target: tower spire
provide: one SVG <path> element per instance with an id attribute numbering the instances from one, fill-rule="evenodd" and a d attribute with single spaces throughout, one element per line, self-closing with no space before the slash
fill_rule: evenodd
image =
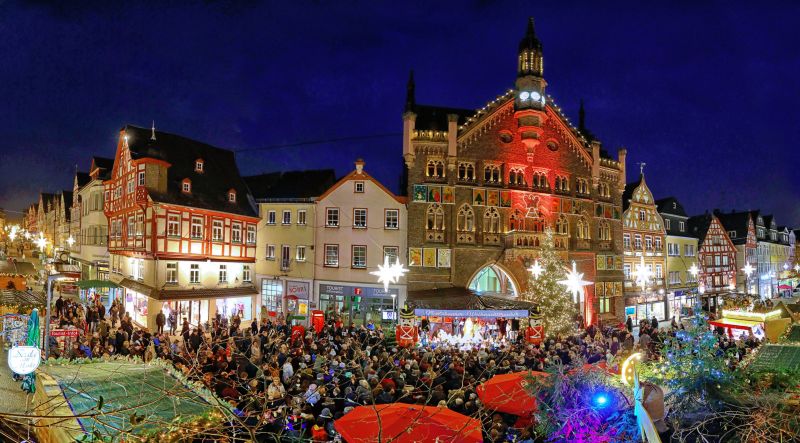
<path id="1" fill-rule="evenodd" d="M 150 140 L 154 141 L 156 140 L 155 125 L 154 120 L 152 121 L 151 136 Z"/>
<path id="2" fill-rule="evenodd" d="M 407 92 L 405 108 L 405 112 L 409 112 L 414 110 L 415 104 L 415 88 L 414 73 L 413 68 L 410 72 L 409 77 L 407 84 Z"/>

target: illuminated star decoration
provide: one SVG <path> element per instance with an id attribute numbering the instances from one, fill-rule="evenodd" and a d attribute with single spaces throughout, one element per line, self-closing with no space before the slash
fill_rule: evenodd
<path id="1" fill-rule="evenodd" d="M 577 272 L 575 260 L 572 263 L 572 270 L 568 272 L 566 279 L 558 281 L 558 283 L 563 285 L 573 294 L 573 298 L 574 302 L 578 302 L 578 296 L 582 291 L 584 286 L 592 284 L 592 282 L 582 280 L 584 275 L 585 274 Z"/>
<path id="2" fill-rule="evenodd" d="M 74 238 L 70 235 L 66 241 L 69 246 L 72 247 L 75 242 Z"/>
<path id="3" fill-rule="evenodd" d="M 636 264 L 636 269 L 633 273 L 636 277 L 636 283 L 645 291 L 647 283 L 649 281 L 653 274 L 652 270 L 647 266 L 645 266 L 643 257 L 641 257 L 640 264 Z"/>
<path id="4" fill-rule="evenodd" d="M 369 273 L 378 277 L 378 282 L 384 284 L 384 290 L 388 292 L 389 284 L 397 283 L 404 274 L 409 271 L 400 263 L 398 258 L 393 265 L 389 263 L 389 257 L 386 256 L 383 265 L 379 264 L 378 266 L 378 270 Z"/>
<path id="5" fill-rule="evenodd" d="M 746 262 L 746 264 L 742 269 L 742 270 L 748 278 L 749 277 L 755 269 L 749 262 Z"/>
<path id="6" fill-rule="evenodd" d="M 37 246 L 38 246 L 43 252 L 46 246 L 47 242 L 47 241 L 41 233 L 38 239 L 36 241 Z"/>
<path id="7" fill-rule="evenodd" d="M 800 264 L 796 264 L 794 267 L 795 272 L 800 273 Z"/>
<path id="8" fill-rule="evenodd" d="M 11 227 L 11 231 L 10 232 L 9 237 L 12 242 L 14 241 L 17 235 L 17 233 L 18 227 L 15 225 Z"/>
<path id="9" fill-rule="evenodd" d="M 537 259 L 528 269 L 528 271 L 532 274 L 534 279 L 538 279 L 544 269 L 542 268 Z"/>

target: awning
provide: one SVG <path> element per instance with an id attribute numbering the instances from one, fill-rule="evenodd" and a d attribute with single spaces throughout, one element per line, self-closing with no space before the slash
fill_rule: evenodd
<path id="1" fill-rule="evenodd" d="M 219 298 L 240 297 L 256 295 L 259 293 L 254 286 L 248 287 L 224 288 L 207 289 L 205 288 L 189 289 L 179 289 L 171 290 L 167 289 L 156 292 L 156 298 L 163 300 L 192 299 L 204 299 Z"/>
<path id="2" fill-rule="evenodd" d="M 148 297 L 157 298 L 157 293 L 158 291 L 154 288 L 134 280 L 124 278 L 119 282 L 119 286 L 121 286 L 132 291 L 148 296 Z"/>
<path id="3" fill-rule="evenodd" d="M 77 279 L 81 279 L 81 271 L 79 266 L 70 264 L 60 263 L 56 263 L 55 268 L 58 273 L 69 278 Z"/>
<path id="4" fill-rule="evenodd" d="M 119 288 L 119 285 L 113 282 L 106 280 L 82 280 L 75 283 L 80 289 L 114 288 Z"/>
<path id="5" fill-rule="evenodd" d="M 720 327 L 724 328 L 750 330 L 756 326 L 762 326 L 763 322 L 744 320 L 735 319 L 727 318 L 722 318 L 722 319 L 713 321 L 709 321 L 709 324 L 716 327 Z"/>

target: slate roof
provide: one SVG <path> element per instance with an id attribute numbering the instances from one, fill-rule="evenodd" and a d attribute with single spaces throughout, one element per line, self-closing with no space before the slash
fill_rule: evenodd
<path id="1" fill-rule="evenodd" d="M 685 222 L 688 218 L 688 217 L 681 203 L 674 197 L 666 197 L 655 201 L 658 213 L 660 214 L 665 221 L 665 230 L 668 235 L 681 237 L 692 236 L 692 234 L 687 231 L 688 226 Z M 684 221 L 684 231 L 680 230 L 681 221 Z M 667 228 L 667 221 L 669 221 L 669 224 Z"/>
<path id="2" fill-rule="evenodd" d="M 730 238 L 735 245 L 745 244 L 747 239 L 748 225 L 750 218 L 750 212 L 735 212 L 725 213 L 715 210 L 715 214 L 718 218 L 727 232 L 735 231 L 735 237 Z"/>
<path id="3" fill-rule="evenodd" d="M 635 189 L 640 185 L 642 180 L 641 174 L 637 181 L 626 184 L 622 197 L 623 211 L 627 210 L 630 204 L 630 200 Z"/>
<path id="4" fill-rule="evenodd" d="M 111 178 L 111 171 L 113 167 L 114 160 L 109 158 L 99 157 L 92 157 L 92 162 L 93 166 L 99 169 L 98 179 L 103 180 L 107 180 Z"/>
<path id="5" fill-rule="evenodd" d="M 169 163 L 166 193 L 159 193 L 149 189 L 149 195 L 154 201 L 256 217 L 256 212 L 250 203 L 248 189 L 239 172 L 235 159 L 234 152 L 181 136 L 155 130 L 156 140 L 151 140 L 151 129 L 128 125 L 123 128 L 128 137 L 128 146 L 133 159 L 149 158 L 161 160 Z M 182 193 L 182 181 L 187 178 L 191 180 L 191 193 Z M 201 174 L 195 171 L 195 162 L 198 158 L 204 160 L 204 170 Z M 235 190 L 237 195 L 235 202 L 228 202 L 228 193 L 231 189 Z"/>
<path id="6" fill-rule="evenodd" d="M 708 213 L 704 214 L 690 217 L 687 221 L 687 228 L 688 234 L 694 237 L 699 239 L 701 244 L 703 242 L 712 220 L 712 215 Z"/>
<path id="7" fill-rule="evenodd" d="M 76 173 L 77 184 L 78 188 L 81 188 L 91 181 L 91 177 L 88 173 L 82 172 L 81 173 L 80 171 Z"/>
<path id="8" fill-rule="evenodd" d="M 682 217 L 688 217 L 681 203 L 673 196 L 668 197 L 656 200 L 655 203 L 657 207 L 658 212 L 662 214 L 674 215 Z"/>
<path id="9" fill-rule="evenodd" d="M 336 183 L 335 171 L 330 169 L 277 172 L 245 177 L 243 178 L 255 200 L 268 199 L 280 200 L 305 199 L 319 196 Z"/>
<path id="10" fill-rule="evenodd" d="M 458 115 L 457 125 L 462 125 L 466 122 L 468 118 L 475 114 L 475 110 L 467 109 L 425 105 L 419 105 L 415 104 L 412 108 L 413 112 L 416 114 L 415 129 L 419 130 L 448 131 L 448 114 L 454 114 Z"/>

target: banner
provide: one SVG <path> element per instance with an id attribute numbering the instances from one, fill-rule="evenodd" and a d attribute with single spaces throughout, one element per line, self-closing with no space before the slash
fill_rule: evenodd
<path id="1" fill-rule="evenodd" d="M 500 317 L 507 318 L 527 318 L 529 314 L 528 310 L 456 310 L 434 309 L 415 309 L 414 313 L 417 316 L 454 317 L 469 317 L 492 318 L 496 318 Z"/>
<path id="2" fill-rule="evenodd" d="M 24 314 L 8 314 L 3 316 L 3 331 L 2 335 L 6 343 L 15 346 L 24 345 L 27 338 L 28 324 L 29 316 Z"/>

